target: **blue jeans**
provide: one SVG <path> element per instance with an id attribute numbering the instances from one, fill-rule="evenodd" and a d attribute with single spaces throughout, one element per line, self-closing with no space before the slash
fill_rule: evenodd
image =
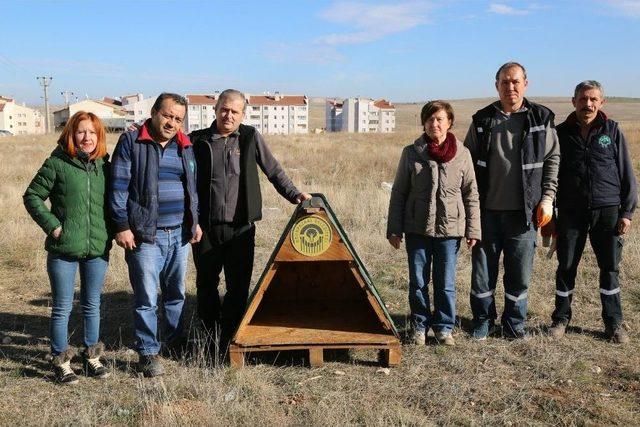
<path id="1" fill-rule="evenodd" d="M 47 259 L 47 271 L 49 276 L 52 293 L 52 309 L 50 325 L 51 353 L 55 356 L 67 350 L 68 346 L 68 324 L 74 297 L 75 277 L 79 266 L 80 272 L 80 302 L 83 315 L 84 345 L 88 347 L 97 344 L 99 340 L 100 318 L 100 301 L 106 272 L 108 265 L 108 257 L 85 258 L 81 259 L 70 258 L 49 252 Z"/>
<path id="2" fill-rule="evenodd" d="M 470 301 L 475 324 L 491 321 L 497 318 L 494 295 L 498 276 L 500 256 L 503 252 L 504 275 L 503 279 L 505 297 L 502 324 L 505 334 L 513 334 L 524 329 L 527 311 L 528 291 L 533 265 L 536 242 L 536 229 L 531 221 L 528 225 L 523 211 L 499 211 L 483 210 L 481 214 L 482 234 L 483 240 L 472 249 L 472 277 Z"/>
<path id="3" fill-rule="evenodd" d="M 160 344 L 158 334 L 158 321 L 157 310 L 158 288 L 161 290 L 164 315 L 164 336 L 165 342 L 170 342 L 174 339 L 179 338 L 182 331 L 182 317 L 185 298 L 185 279 L 189 246 L 187 237 L 182 228 L 172 229 L 157 229 L 154 243 L 138 243 L 136 249 L 125 251 L 125 257 L 129 270 L 129 276 L 133 291 L 134 324 L 136 340 L 135 347 L 140 355 L 156 355 L 160 350 Z"/>
<path id="4" fill-rule="evenodd" d="M 455 277 L 458 253 L 460 246 L 460 238 L 439 238 L 427 237 L 415 234 L 406 234 L 406 249 L 408 254 L 409 272 L 409 303 L 411 311 L 411 320 L 413 328 L 417 331 L 424 331 L 431 326 L 435 332 L 450 332 L 453 328 L 455 323 L 456 309 Z M 427 286 L 431 278 L 431 271 L 433 267 L 434 310 L 432 316 L 430 310 L 429 294 Z"/>

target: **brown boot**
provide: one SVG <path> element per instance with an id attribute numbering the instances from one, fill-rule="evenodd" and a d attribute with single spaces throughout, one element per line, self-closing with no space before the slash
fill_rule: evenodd
<path id="1" fill-rule="evenodd" d="M 560 339 L 565 335 L 567 323 L 558 322 L 554 322 L 548 331 L 549 335 L 549 336 L 555 339 Z"/>
<path id="2" fill-rule="evenodd" d="M 627 344 L 630 340 L 629 336 L 626 330 L 623 325 L 619 325 L 615 327 L 611 326 L 605 326 L 605 333 L 611 342 L 618 344 Z"/>

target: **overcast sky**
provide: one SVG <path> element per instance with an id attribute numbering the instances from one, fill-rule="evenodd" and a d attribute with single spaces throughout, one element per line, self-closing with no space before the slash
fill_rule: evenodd
<path id="1" fill-rule="evenodd" d="M 495 96 L 493 80 L 496 69 L 507 60 L 520 61 L 528 70 L 530 96 L 568 96 L 577 82 L 587 79 L 600 80 L 608 95 L 640 97 L 640 0 L 520 1 L 429 0 L 372 2 L 348 1 L 159 1 L 29 1 L 3 0 L 1 8 L 0 67 L 0 95 L 14 96 L 19 102 L 41 103 L 42 89 L 35 77 L 51 75 L 51 103 L 63 104 L 62 91 L 71 91 L 81 98 L 115 97 L 140 91 L 149 97 L 163 91 L 186 93 L 209 93 L 231 87 L 254 94 L 266 91 L 313 96 L 364 96 L 402 102 L 439 98 L 450 99 Z"/>

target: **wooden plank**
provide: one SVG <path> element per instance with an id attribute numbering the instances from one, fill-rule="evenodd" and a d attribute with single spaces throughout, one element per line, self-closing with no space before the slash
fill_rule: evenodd
<path id="1" fill-rule="evenodd" d="M 389 349 L 388 366 L 396 366 L 400 364 L 401 360 L 401 346 L 398 344 Z"/>
<path id="2" fill-rule="evenodd" d="M 376 317 L 366 299 L 337 301 L 305 301 L 300 299 L 291 301 L 272 301 L 265 295 L 264 303 L 256 312 L 251 322 L 240 329 L 235 337 L 234 342 L 240 345 L 299 344 L 379 343 L 398 342 L 392 331 L 386 330 Z"/>
<path id="3" fill-rule="evenodd" d="M 256 352 L 277 351 L 302 350 L 307 350 L 314 347 L 321 347 L 326 350 L 341 349 L 357 350 L 370 349 L 388 349 L 397 344 L 396 343 L 386 344 L 375 343 L 371 344 L 346 343 L 342 344 L 330 344 L 316 345 L 312 344 L 300 345 L 265 345 L 245 347 L 233 344 L 239 352 L 248 353 Z"/>
<path id="4" fill-rule="evenodd" d="M 346 345 L 333 345 L 321 346 L 311 345 L 301 346 L 295 345 L 277 346 L 239 347 L 234 345 L 231 354 L 231 367 L 240 368 L 244 366 L 245 358 L 240 359 L 237 355 L 243 355 L 246 353 L 271 352 L 279 352 L 293 350 L 306 350 L 309 355 L 309 363 L 311 367 L 317 367 L 322 366 L 324 359 L 323 351 L 326 349 L 346 349 L 350 350 L 365 349 L 375 349 L 379 350 L 379 356 L 378 361 L 385 366 L 395 366 L 400 363 L 401 355 L 401 348 L 399 342 L 389 345 L 360 345 L 356 344 Z"/>
<path id="5" fill-rule="evenodd" d="M 309 362 L 311 367 L 319 367 L 323 365 L 323 348 L 321 347 L 311 347 L 313 348 L 309 348 Z"/>
<path id="6" fill-rule="evenodd" d="M 242 368 L 244 365 L 245 357 L 244 359 L 244 354 L 245 352 L 233 348 L 233 346 L 232 346 L 229 351 L 230 351 L 230 363 L 232 368 L 236 368 L 237 369 Z"/>
<path id="7" fill-rule="evenodd" d="M 390 348 L 381 350 L 380 353 L 380 362 L 384 365 L 390 367 L 399 365 L 401 360 L 401 348 L 399 344 L 390 346 Z"/>
<path id="8" fill-rule="evenodd" d="M 351 344 L 355 343 L 366 344 L 390 344 L 398 340 L 393 335 L 347 331 L 339 331 L 331 329 L 312 329 L 285 327 L 265 326 L 247 325 L 236 337 L 234 343 L 241 346 L 280 345 L 292 345 L 315 344 L 319 345 L 336 344 Z"/>

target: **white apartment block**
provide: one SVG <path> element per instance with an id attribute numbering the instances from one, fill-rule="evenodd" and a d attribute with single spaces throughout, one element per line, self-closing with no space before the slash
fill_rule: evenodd
<path id="1" fill-rule="evenodd" d="M 264 134 L 304 134 L 308 133 L 308 98 L 303 95 L 281 95 L 277 92 L 273 95 L 251 95 L 247 96 L 248 105 L 243 123 L 254 127 Z"/>
<path id="2" fill-rule="evenodd" d="M 145 98 L 141 92 L 130 95 L 125 95 L 115 99 L 106 97 L 102 98 L 102 102 L 111 105 L 115 108 L 125 112 L 125 128 L 129 128 L 133 124 L 141 124 L 151 117 L 151 109 L 157 97 Z"/>
<path id="3" fill-rule="evenodd" d="M 134 123 L 141 124 L 151 117 L 151 109 L 157 97 L 144 98 L 143 94 L 140 93 L 132 95 L 126 95 L 121 98 L 122 106 L 126 112 L 126 124 L 127 128 Z"/>
<path id="4" fill-rule="evenodd" d="M 210 127 L 215 119 L 215 106 L 218 94 L 205 95 L 195 95 L 193 94 L 185 95 L 188 103 L 186 119 L 184 125 L 184 130 L 188 133 L 197 130 Z"/>
<path id="5" fill-rule="evenodd" d="M 348 98 L 342 101 L 331 99 L 327 100 L 325 121 L 327 131 L 334 132 L 338 131 L 362 133 L 387 133 L 394 132 L 395 128 L 395 106 L 389 102 L 383 99 L 379 100 L 357 97 L 359 98 Z"/>
<path id="6" fill-rule="evenodd" d="M 328 132 L 337 132 L 342 131 L 342 115 L 343 103 L 341 100 L 333 99 L 327 99 L 325 106 L 325 130 Z"/>
<path id="7" fill-rule="evenodd" d="M 69 118 L 79 111 L 91 112 L 101 119 L 106 128 L 110 130 L 124 130 L 127 114 L 125 110 L 120 106 L 114 103 L 87 99 L 69 105 L 54 112 L 54 125 L 56 129 L 65 125 Z"/>
<path id="8" fill-rule="evenodd" d="M 247 104 L 243 124 L 255 127 L 261 134 L 295 134 L 308 133 L 308 98 L 303 95 L 281 95 L 277 92 L 272 95 L 255 95 L 245 94 Z M 203 128 L 210 127 L 215 118 L 215 106 L 219 93 L 211 95 L 186 95 L 189 105 L 185 129 L 189 132 Z"/>
<path id="9" fill-rule="evenodd" d="M 45 134 L 44 116 L 37 110 L 16 103 L 14 99 L 0 96 L 0 130 L 6 130 L 15 135 L 38 134 Z"/>

